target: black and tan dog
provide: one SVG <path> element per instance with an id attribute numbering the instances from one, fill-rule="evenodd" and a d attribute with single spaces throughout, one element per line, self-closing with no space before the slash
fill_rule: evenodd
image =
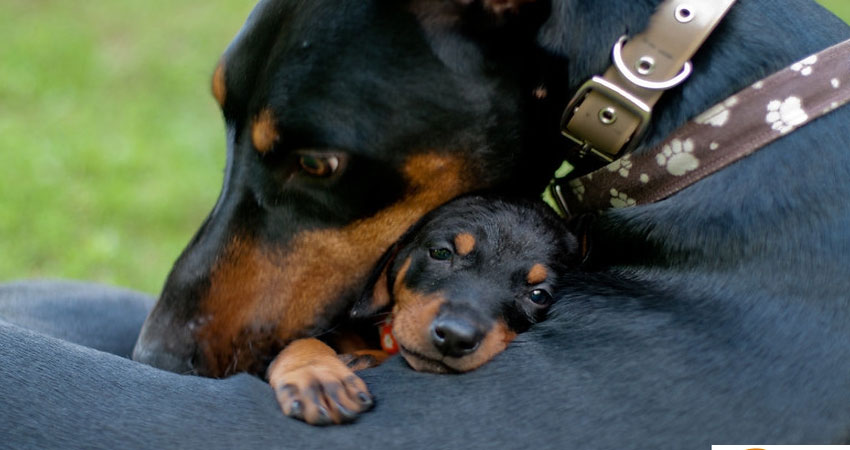
<path id="1" fill-rule="evenodd" d="M 512 66 L 529 64 L 531 56 L 513 42 L 534 31 L 522 21 L 505 33 L 493 31 L 493 49 L 505 70 L 493 70 L 469 61 L 484 56 L 476 46 L 464 44 L 441 51 L 427 34 L 420 32 L 420 20 L 404 2 L 357 2 L 264 0 L 257 6 L 240 34 L 225 53 L 213 77 L 212 90 L 222 109 L 228 130 L 228 161 L 222 194 L 210 215 L 175 264 L 156 307 L 146 323 L 134 353 L 135 359 L 172 371 L 218 377 L 244 372 L 262 374 L 271 360 L 287 343 L 331 329 L 361 292 L 372 268 L 386 248 L 425 213 L 459 194 L 483 188 L 503 188 L 515 194 L 539 194 L 557 157 L 543 152 L 553 134 L 521 127 L 521 118 L 534 116 L 528 105 L 532 99 L 519 93 L 517 85 L 532 90 L 537 80 L 505 79 Z M 424 15 L 431 2 L 421 2 Z"/>
<path id="2" fill-rule="evenodd" d="M 360 317 L 390 306 L 395 339 L 402 356 L 416 370 L 439 373 L 464 372 L 477 368 L 503 350 L 516 336 L 544 318 L 557 297 L 563 296 L 564 278 L 568 271 L 577 269 L 580 254 L 577 240 L 560 217 L 541 202 L 514 200 L 489 196 L 469 196 L 450 202 L 427 216 L 387 252 L 370 293 L 354 306 L 352 317 Z"/>
<path id="3" fill-rule="evenodd" d="M 384 250 L 425 213 L 460 193 L 491 186 L 530 196 L 543 188 L 566 146 L 558 124 L 567 102 L 580 84 L 610 66 L 611 44 L 644 28 L 660 0 L 622 0 L 262 0 L 222 59 L 212 85 L 228 126 L 228 163 L 220 199 L 176 264 L 136 346 L 135 359 L 174 371 L 221 377 L 242 371 L 261 374 L 281 350 L 308 358 L 319 336 L 344 319 Z M 590 229 L 596 246 L 589 259 L 596 271 L 571 281 L 568 300 L 556 303 L 551 319 L 530 331 L 522 352 L 510 352 L 453 385 L 437 377 L 380 377 L 393 366 L 386 364 L 373 371 L 387 390 L 402 391 L 421 410 L 441 413 L 414 421 L 425 431 L 405 434 L 412 442 L 449 447 L 456 423 L 485 435 L 493 424 L 510 423 L 517 411 L 558 411 L 554 414 L 535 414 L 528 433 L 500 432 L 495 442 L 563 448 L 568 444 L 620 449 L 623 441 L 664 447 L 694 440 L 704 447 L 720 441 L 846 442 L 850 425 L 850 283 L 846 269 L 850 263 L 850 139 L 846 129 L 850 111 L 844 107 L 765 147 L 757 153 L 658 203 L 601 213 Z M 637 155 L 645 153 L 688 120 L 767 75 L 850 36 L 848 27 L 810 0 L 740 0 L 693 59 L 692 78 L 663 96 Z M 388 433 L 365 416 L 370 441 Z M 374 414 L 388 423 L 406 411 L 400 407 Z M 312 435 L 308 445 L 326 442 Z M 295 432 L 288 442 L 304 443 Z M 405 391 L 413 379 L 418 389 Z"/>
<path id="4" fill-rule="evenodd" d="M 392 345 L 381 345 L 386 350 L 397 349 L 412 368 L 421 371 L 440 373 L 459 373 L 476 369 L 504 350 L 517 335 L 543 319 L 562 289 L 565 275 L 578 266 L 579 248 L 577 240 L 560 218 L 543 203 L 488 196 L 467 196 L 451 202 L 428 214 L 386 252 L 370 281 L 366 293 L 351 311 L 352 318 L 369 317 L 381 311 L 390 311 L 392 327 Z M 372 406 L 372 400 L 362 381 L 351 375 L 329 347 L 314 345 L 309 357 L 290 357 L 287 350 L 270 366 L 268 377 L 285 414 L 316 424 L 340 423 L 354 419 L 358 413 Z M 369 368 L 379 363 L 387 356 L 372 351 L 341 355 L 350 368 Z"/>

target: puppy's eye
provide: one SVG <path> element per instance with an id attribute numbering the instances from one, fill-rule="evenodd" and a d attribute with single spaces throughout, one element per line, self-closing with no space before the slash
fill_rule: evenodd
<path id="1" fill-rule="evenodd" d="M 536 289 L 528 293 L 528 298 L 534 303 L 542 306 L 546 306 L 552 303 L 553 299 L 551 295 L 548 291 L 541 289 Z"/>
<path id="2" fill-rule="evenodd" d="M 452 255 L 452 251 L 446 248 L 429 248 L 429 254 L 432 259 L 438 260 L 442 261 L 451 259 Z"/>
<path id="3" fill-rule="evenodd" d="M 303 154 L 299 158 L 299 164 L 305 173 L 315 177 L 328 177 L 332 175 L 338 170 L 340 163 L 339 157 L 330 155 Z"/>

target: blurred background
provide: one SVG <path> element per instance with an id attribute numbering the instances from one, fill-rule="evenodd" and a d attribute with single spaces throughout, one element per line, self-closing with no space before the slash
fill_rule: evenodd
<path id="1" fill-rule="evenodd" d="M 221 182 L 225 151 L 224 129 L 218 108 L 209 92 L 209 79 L 219 56 L 246 18 L 255 1 L 91 0 L 80 2 L 54 0 L 1 0 L 0 5 L 0 229 L 0 282 L 22 278 L 71 278 L 115 284 L 151 293 L 158 292 L 171 265 L 215 202 Z M 850 0 L 821 0 L 823 4 L 850 23 Z"/>

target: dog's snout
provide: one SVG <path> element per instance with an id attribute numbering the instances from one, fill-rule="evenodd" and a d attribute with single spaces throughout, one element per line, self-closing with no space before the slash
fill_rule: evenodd
<path id="1" fill-rule="evenodd" d="M 143 327 L 133 351 L 132 359 L 139 362 L 161 369 L 182 374 L 190 373 L 194 370 L 193 359 L 197 346 L 184 328 L 169 320 L 151 320 L 150 317 Z"/>
<path id="2" fill-rule="evenodd" d="M 478 347 L 485 334 L 471 321 L 462 317 L 448 316 L 437 317 L 431 327 L 431 338 L 434 345 L 442 354 L 452 357 L 460 357 L 474 352 Z"/>
<path id="3" fill-rule="evenodd" d="M 164 370 L 176 373 L 185 374 L 193 370 L 191 356 L 169 352 L 163 345 L 159 345 L 155 342 L 148 342 L 144 344 L 138 345 L 134 349 L 132 357 L 133 360 Z"/>

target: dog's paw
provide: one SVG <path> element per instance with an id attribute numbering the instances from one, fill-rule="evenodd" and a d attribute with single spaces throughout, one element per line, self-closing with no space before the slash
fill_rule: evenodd
<path id="1" fill-rule="evenodd" d="M 377 350 L 362 350 L 351 353 L 343 354 L 338 355 L 339 360 L 349 368 L 354 371 L 359 371 L 375 367 L 383 363 L 389 356 L 389 354 L 383 351 Z"/>
<path id="2" fill-rule="evenodd" d="M 308 340 L 297 341 L 285 349 L 272 363 L 268 371 L 268 380 L 275 393 L 277 401 L 285 415 L 301 420 L 313 425 L 327 425 L 351 422 L 361 413 L 365 412 L 373 406 L 373 400 L 365 383 L 346 364 L 339 360 L 333 350 L 318 341 L 303 343 Z"/>

